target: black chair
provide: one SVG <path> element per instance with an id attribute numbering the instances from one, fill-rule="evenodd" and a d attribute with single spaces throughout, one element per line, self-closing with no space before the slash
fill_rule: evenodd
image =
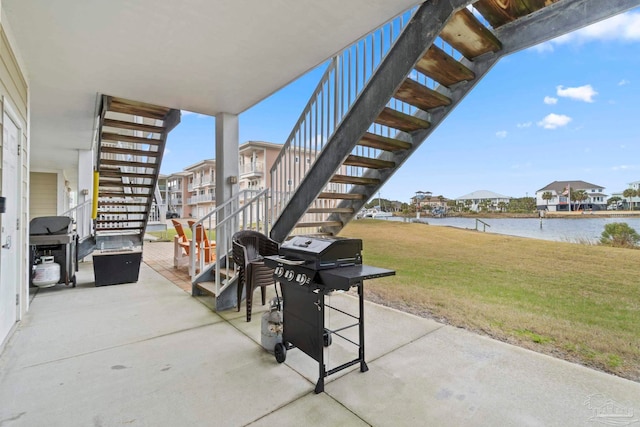
<path id="1" fill-rule="evenodd" d="M 252 297 L 254 291 L 257 287 L 261 287 L 262 305 L 266 305 L 266 287 L 275 283 L 273 276 L 273 269 L 269 268 L 264 265 L 263 257 L 270 255 L 278 255 L 279 243 L 256 231 L 248 230 L 235 233 L 232 238 L 233 249 L 232 250 L 234 262 L 238 269 L 238 278 L 237 295 L 238 301 L 237 310 L 240 311 L 241 305 L 241 300 L 243 288 L 246 288 L 246 304 L 247 322 L 251 321 Z"/>

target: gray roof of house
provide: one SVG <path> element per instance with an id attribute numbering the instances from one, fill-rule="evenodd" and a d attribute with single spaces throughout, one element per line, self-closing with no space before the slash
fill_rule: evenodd
<path id="1" fill-rule="evenodd" d="M 592 184 L 584 181 L 576 180 L 571 181 L 555 181 L 549 184 L 545 187 L 536 192 L 545 191 L 554 191 L 559 194 L 563 192 L 568 184 L 572 189 L 576 190 L 601 189 L 605 188 L 603 186 Z"/>
<path id="2" fill-rule="evenodd" d="M 463 196 L 456 198 L 456 200 L 479 199 L 511 199 L 512 197 L 499 194 L 491 191 L 485 190 L 478 190 Z"/>

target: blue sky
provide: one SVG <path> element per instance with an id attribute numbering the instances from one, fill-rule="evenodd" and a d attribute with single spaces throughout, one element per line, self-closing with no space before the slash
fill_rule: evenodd
<path id="1" fill-rule="evenodd" d="M 530 196 L 553 180 L 581 180 L 605 187 L 605 194 L 624 190 L 629 182 L 640 180 L 640 8 L 502 59 L 382 188 L 381 197 L 406 202 L 419 190 L 454 198 L 478 190 L 488 190 L 514 197 Z M 320 78 L 322 70 L 316 69 L 240 115 L 240 141 L 259 140 L 280 143 L 284 142 Z M 169 151 L 163 161 L 162 172 L 166 174 L 176 172 L 205 158 L 214 158 L 214 118 L 195 114 L 183 114 L 182 123 L 170 134 L 167 146 Z"/>

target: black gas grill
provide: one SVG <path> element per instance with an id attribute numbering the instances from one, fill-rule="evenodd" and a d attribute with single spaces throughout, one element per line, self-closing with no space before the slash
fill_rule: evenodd
<path id="1" fill-rule="evenodd" d="M 278 256 L 265 256 L 265 264 L 274 269 L 274 277 L 281 285 L 283 296 L 283 343 L 276 345 L 275 352 L 276 360 L 281 363 L 285 361 L 287 349 L 298 348 L 319 362 L 319 378 L 315 388 L 316 394 L 324 391 L 324 377 L 359 363 L 361 373 L 368 370 L 365 360 L 364 345 L 364 319 L 363 280 L 394 275 L 396 271 L 369 266 L 362 264 L 362 241 L 358 239 L 330 237 L 297 236 L 281 245 Z M 324 348 L 332 343 L 332 335 L 342 338 L 358 347 L 358 357 L 337 367 L 327 370 L 324 360 Z M 335 290 L 347 290 L 354 286 L 357 287 L 359 298 L 359 314 L 353 315 L 337 309 L 325 303 L 325 296 Z M 356 323 L 332 330 L 325 327 L 325 308 L 337 310 L 354 319 Z M 341 335 L 341 331 L 355 326 L 359 327 L 359 342 L 356 343 Z"/>
<path id="2" fill-rule="evenodd" d="M 77 258 L 77 247 L 78 237 L 76 233 L 73 229 L 73 223 L 71 218 L 66 216 L 50 216 L 46 217 L 36 217 L 31 220 L 29 226 L 29 243 L 31 247 L 31 267 L 32 271 L 36 260 L 42 256 L 53 256 L 55 262 L 60 265 L 60 279 L 59 283 L 72 284 L 74 288 L 76 284 Z"/>

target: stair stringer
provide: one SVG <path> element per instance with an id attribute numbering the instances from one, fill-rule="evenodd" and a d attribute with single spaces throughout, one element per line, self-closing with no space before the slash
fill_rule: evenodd
<path id="1" fill-rule="evenodd" d="M 377 192 L 459 104 L 497 63 L 501 59 L 523 49 L 568 33 L 623 12 L 640 5 L 640 0 L 633 0 L 634 5 L 625 0 L 614 0 L 605 5 L 588 0 L 560 1 L 495 30 L 496 35 L 503 45 L 503 49 L 494 54 L 486 54 L 471 61 L 463 57 L 459 62 L 473 71 L 476 79 L 460 83 L 451 89 L 440 85 L 436 91 L 451 98 L 451 105 L 427 111 L 418 110 L 416 117 L 429 121 L 431 125 L 428 129 L 417 131 L 409 135 L 401 131 L 393 138 L 411 142 L 412 148 L 394 153 L 383 152 L 376 158 L 396 162 L 396 168 L 379 170 L 367 169 L 362 176 L 368 178 L 378 178 L 381 184 L 373 186 L 353 186 L 349 193 L 365 195 L 364 200 L 344 200 L 337 204 L 339 208 L 353 208 L 353 214 L 335 213 L 328 216 L 327 222 L 341 222 L 343 226 L 322 227 L 321 232 L 335 235 L 353 218 L 371 196 Z"/>
<path id="2" fill-rule="evenodd" d="M 381 184 L 373 186 L 354 186 L 349 193 L 362 194 L 366 196 L 364 200 L 343 201 L 339 203 L 338 208 L 353 207 L 353 214 L 332 214 L 328 217 L 328 221 L 339 221 L 345 224 L 352 220 L 370 197 L 379 191 L 382 187 L 404 163 L 438 127 L 446 118 L 462 101 L 504 55 L 488 54 L 473 62 L 466 60 L 461 62 L 475 73 L 476 79 L 458 84 L 453 90 L 440 86 L 436 90 L 442 93 L 446 91 L 451 100 L 451 105 L 431 110 L 429 112 L 419 111 L 416 117 L 429 121 L 432 125 L 427 129 L 414 132 L 408 138 L 404 137 L 404 140 L 412 144 L 411 148 L 393 153 L 383 152 L 378 156 L 379 159 L 392 161 L 396 163 L 396 167 L 392 169 L 385 169 L 379 170 L 369 169 L 364 172 L 363 176 L 369 178 L 378 178 Z M 342 227 L 323 227 L 321 231 L 335 235 L 338 234 Z M 403 133 L 399 132 L 394 138 L 401 139 Z"/>
<path id="3" fill-rule="evenodd" d="M 357 144 L 369 127 L 383 110 L 388 102 L 418 61 L 433 43 L 454 13 L 472 3 L 468 0 L 459 0 L 439 1 L 435 0 L 422 4 L 377 70 L 336 129 L 333 135 L 289 201 L 282 214 L 275 220 L 270 235 L 274 240 L 282 242 L 290 232 Z"/>

